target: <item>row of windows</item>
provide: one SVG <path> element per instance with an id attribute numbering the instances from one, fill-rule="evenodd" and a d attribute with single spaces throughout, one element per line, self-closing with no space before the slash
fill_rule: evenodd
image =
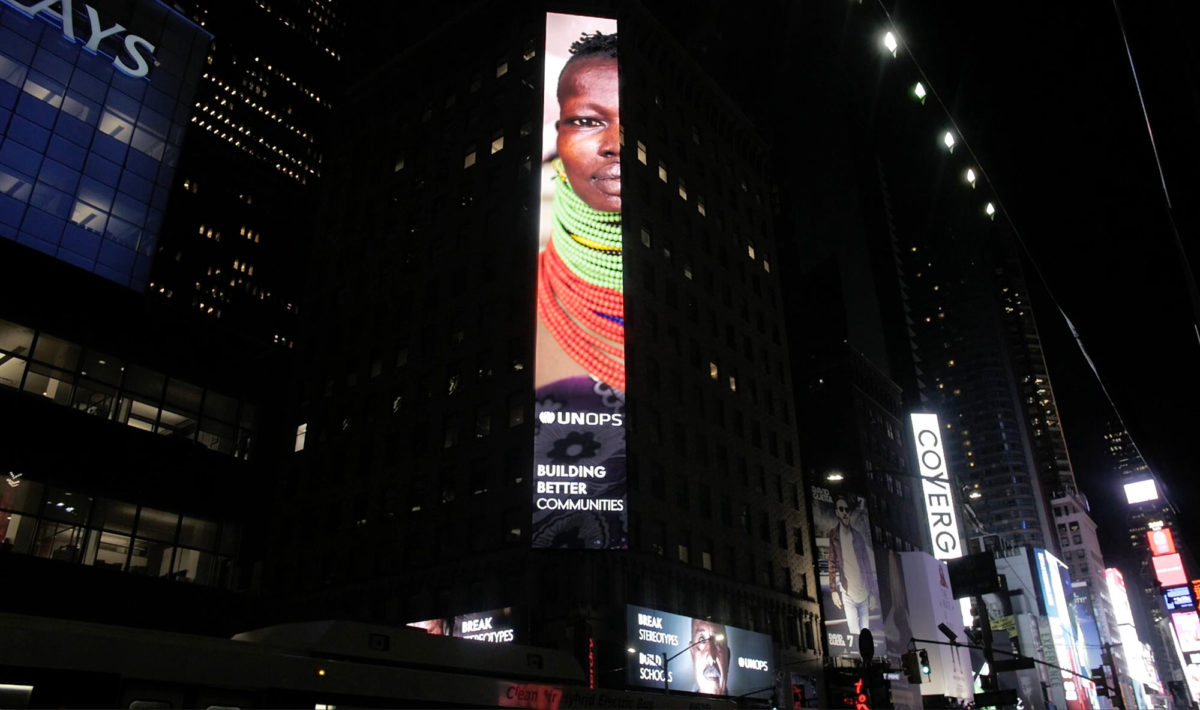
<path id="1" fill-rule="evenodd" d="M 152 576 L 210 585 L 223 584 L 227 579 L 238 542 L 236 529 L 213 522 L 121 501 L 99 498 L 50 486 L 19 476 L 10 476 L 0 491 L 0 539 L 4 551 Z"/>
<path id="2" fill-rule="evenodd" d="M 0 384 L 41 396 L 55 403 L 90 415 L 112 420 L 146 431 L 196 442 L 211 450 L 245 459 L 250 457 L 255 415 L 253 404 L 163 374 L 96 350 L 0 319 Z"/>

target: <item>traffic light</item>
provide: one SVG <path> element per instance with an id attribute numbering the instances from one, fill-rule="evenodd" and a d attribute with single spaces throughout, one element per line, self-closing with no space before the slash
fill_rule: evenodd
<path id="1" fill-rule="evenodd" d="M 901 655 L 901 664 L 904 671 L 910 684 L 921 684 L 923 680 L 916 651 L 909 651 Z"/>
<path id="2" fill-rule="evenodd" d="M 1106 674 L 1103 666 L 1091 668 L 1091 679 L 1096 686 L 1096 691 L 1097 695 L 1107 697 L 1109 694 Z"/>
<path id="3" fill-rule="evenodd" d="M 927 650 L 923 649 L 918 649 L 920 670 L 923 675 L 927 676 L 931 676 L 931 667 Z"/>

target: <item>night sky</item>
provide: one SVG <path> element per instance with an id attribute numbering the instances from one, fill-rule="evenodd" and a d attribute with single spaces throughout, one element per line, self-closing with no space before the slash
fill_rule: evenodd
<path id="1" fill-rule="evenodd" d="M 1109 563 L 1128 548 L 1123 496 L 1102 438 L 1107 421 L 1116 419 L 1112 401 L 1150 466 L 1163 479 L 1184 523 L 1183 536 L 1198 550 L 1200 521 L 1190 524 L 1187 505 L 1200 490 L 1193 477 L 1191 444 L 1200 432 L 1200 352 L 1189 285 L 1170 215 L 1193 264 L 1198 262 L 1200 154 L 1197 43 L 1189 34 L 1200 26 L 1194 4 L 1181 0 L 1141 3 L 1118 1 L 1174 208 L 1169 215 L 1117 14 L 1112 3 L 1006 3 L 854 0 L 789 3 L 710 2 L 655 2 L 648 6 L 767 134 L 787 135 L 778 122 L 798 121 L 796 111 L 822 111 L 820 104 L 805 103 L 805 77 L 789 85 L 769 70 L 799 53 L 820 64 L 831 46 L 853 62 L 855 52 L 882 51 L 876 41 L 851 36 L 870 26 L 882 38 L 887 8 L 904 43 L 895 62 L 917 62 L 965 138 L 1031 255 L 1026 274 L 1075 473 L 1090 502 Z M 1098 380 L 1070 334 L 1060 308 L 1075 325 L 1099 374 Z M 908 88 L 881 81 L 865 91 L 899 91 Z M 980 200 L 989 185 L 972 194 L 964 187 L 964 199 Z M 920 111 L 941 111 L 936 100 L 928 100 Z"/>
<path id="2" fill-rule="evenodd" d="M 1196 247 L 1200 104 L 1196 42 L 1189 35 L 1196 13 L 1184 2 L 1125 3 L 1119 7 L 1174 210 L 1168 210 L 1116 9 L 1111 3 L 904 3 L 891 11 L 909 47 L 959 124 L 1045 280 L 1041 288 L 1032 268 L 1026 274 L 1033 290 L 1034 306 L 1076 476 L 1092 504 L 1106 554 L 1120 545 L 1123 500 L 1101 440 L 1106 420 L 1114 417 L 1105 389 L 1152 469 L 1161 476 L 1185 522 L 1183 533 L 1195 552 L 1200 525 L 1188 522 L 1188 503 L 1197 493 L 1191 447 L 1199 430 L 1200 354 L 1187 276 L 1170 217 L 1194 265 L 1200 254 Z M 1100 376 L 1098 381 L 1075 343 L 1055 302 L 1075 325 Z"/>

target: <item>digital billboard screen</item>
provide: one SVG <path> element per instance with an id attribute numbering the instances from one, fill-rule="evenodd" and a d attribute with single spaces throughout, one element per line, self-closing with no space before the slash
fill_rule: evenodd
<path id="1" fill-rule="evenodd" d="M 1152 555 L 1156 556 L 1174 554 L 1176 550 L 1173 534 L 1170 528 L 1158 528 L 1160 529 L 1147 531 L 1147 536 L 1148 542 Z"/>
<path id="2" fill-rule="evenodd" d="M 1153 479 L 1147 479 L 1130 483 L 1126 483 L 1123 487 L 1128 504 L 1135 504 L 1157 500 L 1159 496 L 1156 485 Z"/>
<path id="3" fill-rule="evenodd" d="M 439 618 L 407 623 L 408 627 L 424 629 L 429 635 L 437 635 L 496 643 L 511 643 L 515 641 L 515 627 L 513 621 L 511 607 L 495 610 L 470 613 L 448 618 Z"/>
<path id="4" fill-rule="evenodd" d="M 1046 612 L 1048 630 L 1058 672 L 1051 671 L 1052 680 L 1061 681 L 1062 697 L 1068 710 L 1086 710 L 1089 706 L 1088 701 L 1090 683 L 1086 652 L 1079 634 L 1071 602 L 1067 599 L 1066 591 L 1071 585 L 1066 565 L 1044 549 L 1035 549 L 1034 554 L 1038 571 L 1041 600 Z M 1069 670 L 1072 674 L 1062 673 L 1061 669 Z M 1051 692 L 1057 693 L 1057 688 Z"/>
<path id="5" fill-rule="evenodd" d="M 1181 651 L 1185 653 L 1200 652 L 1200 615 L 1195 611 L 1177 612 L 1171 614 L 1171 619 Z"/>
<path id="6" fill-rule="evenodd" d="M 673 690 L 732 697 L 769 697 L 774 691 L 776 672 L 771 636 L 707 620 L 694 618 L 633 605 L 627 605 L 628 648 L 634 650 L 627 667 L 627 680 L 630 685 L 652 688 Z"/>
<path id="7" fill-rule="evenodd" d="M 1163 593 L 1164 604 L 1168 612 L 1195 610 L 1195 605 L 1190 586 L 1166 588 Z"/>
<path id="8" fill-rule="evenodd" d="M 537 326 L 534 371 L 535 397 L 532 545 L 537 548 L 572 548 L 617 549 L 627 547 L 623 261 L 623 233 L 621 203 L 621 147 L 616 20 L 551 13 L 546 18 L 543 135 L 548 136 L 543 147 L 543 195 L 540 220 L 536 293 Z"/>
<path id="9" fill-rule="evenodd" d="M 863 629 L 871 629 L 877 656 L 886 653 L 886 635 L 883 629 L 876 561 L 871 540 L 871 528 L 865 500 L 862 496 L 839 492 L 835 493 L 824 487 L 813 487 L 811 501 L 818 560 L 822 613 L 830 654 L 836 656 L 858 655 L 858 638 Z"/>
<path id="10" fill-rule="evenodd" d="M 1168 555 L 1156 556 L 1152 558 L 1152 562 L 1157 580 L 1164 588 L 1185 585 L 1189 583 L 1183 567 L 1181 556 L 1177 553 Z"/>

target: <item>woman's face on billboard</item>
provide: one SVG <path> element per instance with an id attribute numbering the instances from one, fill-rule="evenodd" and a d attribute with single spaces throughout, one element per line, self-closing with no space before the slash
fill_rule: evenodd
<path id="1" fill-rule="evenodd" d="M 558 87 L 560 117 L 557 123 L 557 149 L 568 179 L 577 195 L 589 206 L 600 211 L 617 212 L 621 210 L 620 127 L 619 115 L 618 66 L 616 58 L 602 57 L 583 58 L 570 63 L 560 77 Z"/>

